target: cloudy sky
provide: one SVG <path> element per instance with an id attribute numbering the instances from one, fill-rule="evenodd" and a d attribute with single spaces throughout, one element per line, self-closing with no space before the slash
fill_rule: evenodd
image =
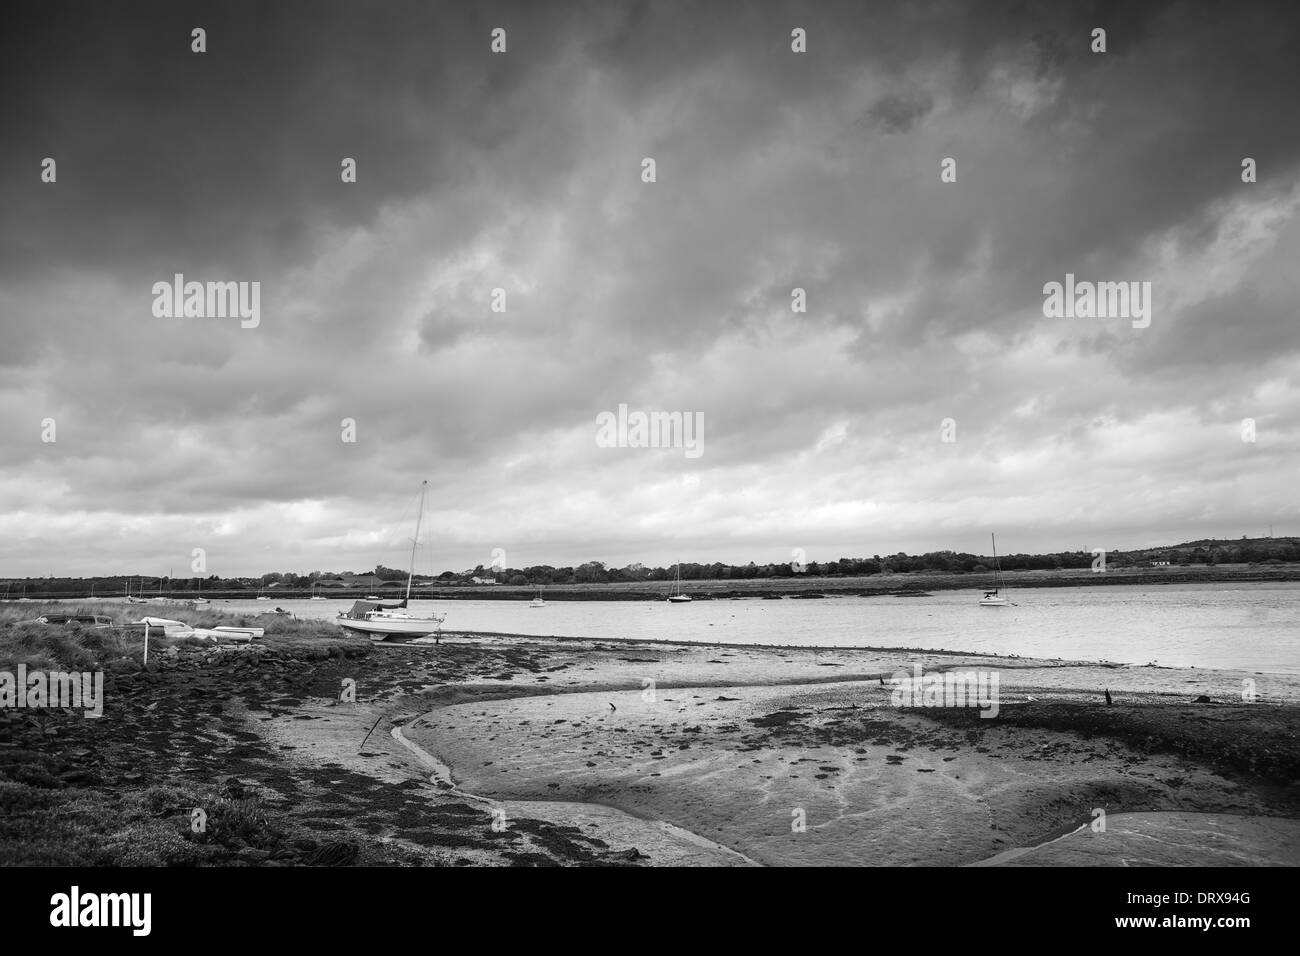
<path id="1" fill-rule="evenodd" d="M 486 565 L 499 547 L 512 565 L 681 560 L 774 561 L 948 548 L 979 552 L 993 529 L 1007 551 L 1139 546 L 1218 535 L 1300 532 L 1299 123 L 1300 17 L 1289 4 L 595 3 L 40 4 L 8 17 L 0 58 L 0 575 L 183 571 L 198 546 L 215 574 L 402 565 L 420 480 L 430 480 L 426 525 L 436 569 Z M 1073 273 L 1081 280 L 1152 282 L 1151 326 L 1120 318 L 1044 318 L 1043 286 Z M 222 317 L 156 318 L 152 285 L 181 272 L 187 280 L 261 282 L 260 325 Z M 618 408 L 701 413 L 704 449 L 598 447 L 596 418 Z M 192 28 L 206 29 L 207 53 L 191 52 Z M 807 53 L 791 52 L 793 28 L 806 29 Z M 343 158 L 356 158 L 357 182 L 341 182 Z M 1106 53 L 1091 52 L 1093 28 L 1106 28 Z M 1257 183 L 1242 183 L 1244 157 L 1257 161 Z M 807 312 L 791 311 L 793 288 L 806 289 Z M 489 49 L 495 27 L 506 29 L 506 53 Z M 956 159 L 956 182 L 940 181 L 943 159 Z M 56 159 L 56 182 L 41 182 L 44 158 Z"/>

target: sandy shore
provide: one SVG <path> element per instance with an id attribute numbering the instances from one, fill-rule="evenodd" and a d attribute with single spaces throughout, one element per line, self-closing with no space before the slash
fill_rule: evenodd
<path id="1" fill-rule="evenodd" d="M 449 767 L 458 789 L 525 813 L 532 800 L 574 807 L 610 806 L 645 821 L 665 821 L 764 864 L 955 865 L 982 863 L 1009 849 L 1034 846 L 1086 823 L 1094 841 L 1062 841 L 1048 853 L 1018 857 L 1017 863 L 1298 863 L 1294 803 L 1272 783 L 1256 785 L 1206 751 L 1199 760 L 1116 738 L 1126 726 L 1143 728 L 1135 737 L 1219 728 L 1228 753 L 1241 727 L 1279 721 L 1262 747 L 1289 745 L 1294 757 L 1294 705 L 1300 686 L 1295 678 L 1148 667 L 1136 668 L 910 652 L 591 644 L 553 648 L 545 673 L 501 677 L 522 696 L 475 701 L 472 687 L 447 694 L 445 705 L 403 727 L 403 735 Z M 893 705 L 881 678 L 916 665 L 927 671 L 985 669 L 999 673 L 1002 712 L 997 719 Z M 1241 693 L 1246 678 L 1268 702 L 1242 703 Z M 1230 833 L 1235 852 L 1227 858 L 1209 844 Z M 1053 726 L 1066 711 L 1077 727 Z M 1197 820 L 1204 824 L 1204 846 L 1194 838 Z M 1122 825 L 1093 829 L 1113 815 Z M 1092 723 L 1093 710 L 1113 727 Z M 1201 694 L 1218 703 L 1193 704 Z"/>

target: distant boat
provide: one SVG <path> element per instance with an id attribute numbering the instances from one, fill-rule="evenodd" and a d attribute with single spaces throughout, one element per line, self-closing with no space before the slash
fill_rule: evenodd
<path id="1" fill-rule="evenodd" d="M 159 582 L 158 595 L 150 599 L 149 598 L 149 603 L 158 604 L 170 604 L 175 602 L 163 596 L 163 581 L 160 577 Z"/>
<path id="2" fill-rule="evenodd" d="M 542 588 L 539 584 L 537 596 L 530 602 L 530 608 L 542 608 L 546 606 L 542 596 Z"/>
<path id="3" fill-rule="evenodd" d="M 126 587 L 127 593 L 126 598 L 126 602 L 130 604 L 145 604 L 149 603 L 148 600 L 143 597 L 142 593 L 138 596 L 129 594 L 129 579 Z M 142 587 L 142 580 L 141 582 L 141 589 Z"/>
<path id="4" fill-rule="evenodd" d="M 312 589 L 312 593 L 309 600 L 314 601 L 324 601 L 328 599 L 316 593 L 317 586 L 313 583 Z"/>
<path id="5" fill-rule="evenodd" d="M 264 601 L 270 601 L 271 598 L 262 594 L 262 588 L 259 587 L 259 590 L 255 600 Z"/>
<path id="6" fill-rule="evenodd" d="M 994 586 L 991 590 L 986 590 L 983 596 L 979 602 L 980 606 L 997 607 L 1011 605 L 1008 599 L 1001 595 L 1000 591 L 1005 589 L 1005 585 L 1000 568 L 1000 563 L 996 550 L 995 533 L 992 537 L 993 556 L 995 561 Z"/>
<path id="7" fill-rule="evenodd" d="M 417 637 L 440 633 L 445 615 L 418 616 L 407 613 L 413 579 L 415 559 L 428 484 L 427 480 L 421 484 L 421 493 L 405 597 L 401 602 L 385 603 L 373 596 L 364 601 L 356 601 L 350 611 L 340 613 L 335 621 L 346 630 L 366 635 L 374 642 L 379 643 L 393 636 Z"/>
<path id="8" fill-rule="evenodd" d="M 195 597 L 189 601 L 189 604 L 193 606 L 209 605 L 211 602 L 201 596 L 202 579 L 199 579 L 197 592 Z"/>
<path id="9" fill-rule="evenodd" d="M 682 592 L 680 576 L 680 562 L 678 562 L 675 571 L 675 584 L 673 592 L 668 596 L 667 601 L 671 603 L 688 603 L 692 600 L 689 596 Z"/>

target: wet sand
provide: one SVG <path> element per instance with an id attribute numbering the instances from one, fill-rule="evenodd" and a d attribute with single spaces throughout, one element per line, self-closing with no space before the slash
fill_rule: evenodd
<path id="1" fill-rule="evenodd" d="M 555 649 L 546 673 L 501 677 L 527 695 L 474 703 L 472 688 L 461 688 L 441 707 L 403 727 L 405 737 L 448 766 L 460 790 L 526 810 L 530 801 L 616 808 L 645 821 L 666 821 L 767 865 L 960 865 L 984 862 L 1009 849 L 1036 845 L 1105 815 L 1120 815 L 1125 828 L 1086 846 L 1076 839 L 1015 861 L 1093 864 L 1131 860 L 1134 828 L 1149 827 L 1150 860 L 1172 858 L 1184 863 L 1297 862 L 1293 800 L 1275 786 L 1215 764 L 1213 757 L 1149 751 L 1087 724 L 1094 707 L 1115 726 L 1153 720 L 1175 727 L 1191 722 L 1281 720 L 1276 738 L 1284 747 L 1300 688 L 1295 678 L 1148 667 L 1122 667 L 914 652 L 592 644 Z M 916 663 L 926 670 L 981 668 L 999 673 L 1002 713 L 995 719 L 893 706 L 882 678 Z M 1176 828 L 1137 821 L 1133 811 L 1189 813 Z M 1054 707 L 1088 730 L 1056 729 Z M 1245 679 L 1253 679 L 1263 702 L 1241 702 Z M 1228 831 L 1237 845 L 1228 857 L 1212 847 Z M 1193 838 L 1198 820 L 1206 825 L 1204 847 Z M 1219 703 L 1192 704 L 1203 693 Z M 1102 692 L 1108 688 L 1116 704 L 1107 707 Z"/>

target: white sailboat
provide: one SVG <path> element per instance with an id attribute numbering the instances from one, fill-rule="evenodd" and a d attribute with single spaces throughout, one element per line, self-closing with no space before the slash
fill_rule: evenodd
<path id="1" fill-rule="evenodd" d="M 668 596 L 667 601 L 671 603 L 688 603 L 692 600 L 689 596 L 682 592 L 680 576 L 680 562 L 678 562 L 675 571 L 675 584 L 673 592 Z"/>
<path id="2" fill-rule="evenodd" d="M 1006 589 L 1000 569 L 1000 562 L 996 550 L 995 533 L 992 537 L 993 556 L 995 563 L 995 576 L 994 587 L 990 590 L 986 590 L 979 602 L 980 606 L 994 607 L 1009 606 L 1011 602 L 999 592 Z"/>
<path id="3" fill-rule="evenodd" d="M 546 606 L 542 596 L 542 588 L 539 584 L 537 596 L 530 602 L 530 608 L 542 608 Z"/>
<path id="4" fill-rule="evenodd" d="M 195 597 L 188 602 L 192 606 L 199 607 L 197 606 L 209 605 L 211 602 L 201 596 L 202 579 L 200 577 L 198 584 L 198 588 Z"/>
<path id="5" fill-rule="evenodd" d="M 137 596 L 129 594 L 129 581 L 128 579 L 126 602 L 132 604 L 144 604 L 149 603 L 147 599 L 143 597 L 143 582 L 141 579 L 141 594 Z"/>
<path id="6" fill-rule="evenodd" d="M 446 615 L 431 614 L 426 616 L 411 615 L 407 610 L 413 579 L 415 558 L 423 514 L 424 503 L 428 485 L 427 480 L 422 482 L 420 500 L 405 597 L 401 602 L 390 604 L 368 601 L 356 601 L 349 612 L 340 612 L 336 622 L 346 630 L 367 635 L 375 643 L 381 642 L 392 636 L 417 637 L 439 633 Z"/>
<path id="7" fill-rule="evenodd" d="M 317 584 L 313 584 L 312 589 L 312 593 L 309 600 L 314 601 L 323 601 L 328 599 L 316 593 Z"/>

